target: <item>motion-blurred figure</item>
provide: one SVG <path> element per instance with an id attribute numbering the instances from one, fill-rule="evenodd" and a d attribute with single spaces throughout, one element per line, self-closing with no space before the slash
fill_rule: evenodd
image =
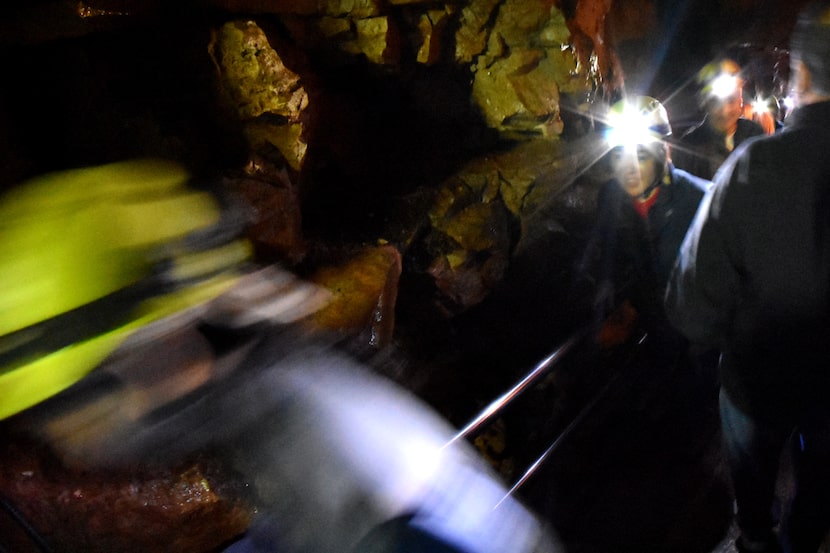
<path id="1" fill-rule="evenodd" d="M 250 502 L 257 515 L 249 532 L 228 551 L 308 553 L 439 551 L 477 553 L 558 551 L 557 545 L 541 523 L 512 497 L 470 445 L 455 442 L 453 429 L 421 401 L 350 359 L 308 324 L 308 317 L 327 303 L 330 293 L 277 267 L 256 267 L 241 236 L 246 214 L 216 189 L 197 184 L 178 164 L 157 160 L 136 160 L 42 176 L 14 188 L 0 203 L 0 410 L 4 422 L 49 444 L 66 464 L 87 469 L 170 463 L 207 450 L 224 458 L 250 486 Z"/>
<path id="2" fill-rule="evenodd" d="M 699 105 L 707 113 L 702 121 L 685 132 L 673 149 L 671 158 L 677 167 L 704 179 L 711 180 L 728 155 L 747 138 L 764 134 L 764 129 L 757 123 L 743 117 L 743 88 L 744 82 L 739 65 L 732 60 L 726 59 L 707 64 L 697 75 Z"/>
<path id="3" fill-rule="evenodd" d="M 692 342 L 715 345 L 723 350 L 721 368 L 721 422 L 737 505 L 738 550 L 742 552 L 782 552 L 776 539 L 773 511 L 781 452 L 789 441 L 793 448 L 795 494 L 780 519 L 780 539 L 784 552 L 816 552 L 830 527 L 830 345 L 830 187 L 830 2 L 815 3 L 800 15 L 791 38 L 791 84 L 798 103 L 783 131 L 744 143 L 727 161 L 688 234 L 668 290 L 667 309 L 673 322 Z"/>
<path id="4" fill-rule="evenodd" d="M 188 187 L 189 175 L 177 164 L 156 160 L 139 160 L 45 175 L 13 188 L 0 202 L 0 378 L 0 418 L 8 417 L 57 393 L 81 379 L 139 329 L 174 314 L 193 317 L 196 309 L 232 286 L 249 254 L 248 245 L 238 238 L 243 222 L 235 210 L 223 209 L 212 191 Z"/>

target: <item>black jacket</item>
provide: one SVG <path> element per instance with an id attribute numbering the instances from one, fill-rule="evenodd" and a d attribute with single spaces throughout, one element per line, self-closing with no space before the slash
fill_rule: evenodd
<path id="1" fill-rule="evenodd" d="M 675 166 L 701 178 L 711 180 L 730 153 L 724 142 L 724 135 L 713 129 L 706 118 L 704 120 L 684 133 L 679 142 L 672 147 L 672 159 Z M 742 118 L 737 121 L 737 127 L 734 137 L 734 150 L 749 138 L 765 134 L 763 128 L 752 120 Z"/>
<path id="2" fill-rule="evenodd" d="M 830 187 L 830 101 L 805 106 L 794 113 L 785 129 L 771 136 L 753 139 L 738 148 L 725 164 L 686 238 L 667 291 L 666 309 L 672 323 L 692 341 L 722 348 L 721 384 L 728 395 L 744 412 L 763 418 L 794 414 L 814 402 L 826 402 L 830 391 Z"/>
<path id="3" fill-rule="evenodd" d="M 607 182 L 600 191 L 598 197 L 597 220 L 587 252 L 591 259 L 586 265 L 596 281 L 611 283 L 627 297 L 614 300 L 631 299 L 642 315 L 654 314 L 662 320 L 662 299 L 664 289 L 681 244 L 700 202 L 711 183 L 670 166 L 670 184 L 661 185 L 659 193 L 645 220 L 637 213 L 629 196 L 615 180 Z"/>

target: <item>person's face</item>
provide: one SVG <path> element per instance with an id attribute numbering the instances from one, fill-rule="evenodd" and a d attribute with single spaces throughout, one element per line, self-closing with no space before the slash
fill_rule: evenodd
<path id="1" fill-rule="evenodd" d="M 743 112 L 743 107 L 742 92 L 738 90 L 726 98 L 710 100 L 707 108 L 710 123 L 714 129 L 724 134 L 730 134 L 734 132 L 737 127 L 737 122 Z"/>
<path id="2" fill-rule="evenodd" d="M 617 181 L 631 197 L 638 197 L 656 180 L 658 168 L 658 161 L 643 146 L 638 146 L 636 152 L 625 148 L 615 148 L 611 153 L 611 167 Z"/>

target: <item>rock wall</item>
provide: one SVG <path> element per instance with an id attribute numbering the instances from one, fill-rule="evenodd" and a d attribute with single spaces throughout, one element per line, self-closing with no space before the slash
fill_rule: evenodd
<path id="1" fill-rule="evenodd" d="M 141 155 L 181 157 L 205 172 L 223 173 L 229 188 L 251 205 L 255 216 L 248 232 L 263 260 L 320 266 L 334 243 L 351 245 L 387 241 L 405 256 L 404 268 L 421 267 L 434 281 L 435 304 L 451 315 L 483 301 L 504 276 L 516 246 L 528 232 L 527 213 L 575 180 L 562 169 L 585 171 L 563 157 L 561 143 L 590 131 L 590 106 L 619 85 L 620 71 L 604 36 L 608 0 L 475 0 L 440 2 L 421 0 L 301 1 L 221 0 L 175 8 L 153 0 L 96 0 L 85 2 L 54 1 L 14 8 L 0 35 L 9 48 L 7 71 L 16 87 L 5 94 L 7 172 L 3 181 L 8 186 L 33 172 Z M 406 263 L 409 249 L 430 257 L 426 262 Z M 34 118 L 21 117 L 17 109 L 39 111 Z M 55 50 L 63 60 L 49 60 Z"/>

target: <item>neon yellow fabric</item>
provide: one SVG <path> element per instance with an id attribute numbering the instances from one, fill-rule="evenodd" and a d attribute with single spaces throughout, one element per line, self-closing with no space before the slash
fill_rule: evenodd
<path id="1" fill-rule="evenodd" d="M 152 248 L 218 221 L 219 213 L 209 194 L 188 190 L 184 185 L 189 175 L 180 167 L 170 162 L 153 160 L 139 160 L 45 175 L 24 184 L 5 197 L 0 207 L 0 335 L 28 326 L 94 300 L 140 279 L 146 275 L 151 265 L 149 254 Z"/>
<path id="2" fill-rule="evenodd" d="M 188 173 L 176 163 L 160 160 L 135 160 L 44 175 L 20 185 L 0 199 L 0 336 L 51 318 L 139 281 L 150 273 L 163 247 L 191 232 L 218 223 L 220 214 L 212 195 L 187 188 Z M 15 368 L 0 367 L 0 418 L 5 418 L 64 389 L 86 375 L 126 338 L 130 332 L 145 324 L 215 297 L 235 280 L 234 267 L 251 253 L 246 243 L 239 240 L 216 250 L 186 255 L 174 265 L 190 277 L 227 271 L 203 283 L 144 303 L 123 326 L 79 344 L 75 344 Z"/>

